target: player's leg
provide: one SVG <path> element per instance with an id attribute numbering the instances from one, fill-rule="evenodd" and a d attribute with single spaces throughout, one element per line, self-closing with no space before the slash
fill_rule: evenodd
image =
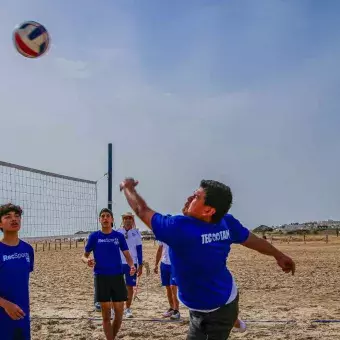
<path id="1" fill-rule="evenodd" d="M 113 338 L 115 338 L 119 331 L 121 326 L 123 317 L 124 309 L 124 304 L 128 299 L 128 295 L 124 277 L 123 275 L 115 275 L 111 277 L 111 298 L 115 314 L 114 320 L 112 326 Z"/>
<path id="2" fill-rule="evenodd" d="M 131 309 L 132 300 L 133 300 L 134 287 L 136 286 L 137 280 L 137 273 L 132 276 L 130 274 L 130 268 L 127 264 L 123 264 L 124 268 L 123 267 L 125 278 L 126 286 L 128 294 L 128 297 L 126 302 L 126 306 L 125 315 L 128 319 L 133 317 Z M 134 267 L 137 267 L 136 263 Z"/>
<path id="3" fill-rule="evenodd" d="M 103 327 L 104 333 L 106 337 L 106 340 L 114 340 L 113 334 L 113 330 L 111 324 L 111 302 L 100 302 L 101 306 L 101 310 L 103 321 Z"/>
<path id="4" fill-rule="evenodd" d="M 174 309 L 174 305 L 172 291 L 170 286 L 171 274 L 171 266 L 167 265 L 162 262 L 161 261 L 160 270 L 161 278 L 161 282 L 162 286 L 166 288 L 166 291 L 169 304 L 169 308 L 164 314 L 163 312 L 163 317 L 171 317 L 173 314 Z"/>
<path id="5" fill-rule="evenodd" d="M 169 305 L 169 309 L 165 312 L 163 313 L 163 317 L 171 317 L 173 315 L 174 309 L 173 304 L 173 300 L 171 288 L 168 284 L 166 287 L 165 285 L 167 297 Z"/>
<path id="6" fill-rule="evenodd" d="M 170 286 L 172 297 L 173 303 L 173 307 L 174 311 L 172 317 L 171 315 L 171 319 L 176 320 L 180 319 L 179 305 L 179 301 L 177 295 L 177 286 L 173 283 L 175 282 L 171 281 L 171 286 Z"/>
<path id="7" fill-rule="evenodd" d="M 101 312 L 101 308 L 100 304 L 96 299 L 96 276 L 94 276 L 94 303 L 95 311 L 97 312 Z"/>
<path id="8" fill-rule="evenodd" d="M 217 310 L 213 312 L 209 313 L 208 318 L 207 316 L 205 326 L 206 334 L 210 340 L 224 340 L 229 338 L 230 333 L 233 328 L 236 321 L 238 317 L 238 303 L 239 297 L 238 294 L 234 301 L 228 304 L 223 306 Z"/>
<path id="9" fill-rule="evenodd" d="M 97 302 L 99 302 L 101 306 L 101 310 L 103 321 L 103 329 L 107 340 L 113 340 L 111 322 L 111 292 L 110 277 L 106 275 L 96 275 L 96 279 L 95 282 L 96 288 L 95 290 L 96 294 L 95 298 Z"/>
<path id="10" fill-rule="evenodd" d="M 206 340 L 207 338 L 206 332 L 205 329 L 205 318 L 207 317 L 207 313 L 198 312 L 189 310 L 189 328 L 186 340 Z"/>
<path id="11" fill-rule="evenodd" d="M 112 328 L 113 340 L 116 337 L 121 327 L 122 322 L 123 318 L 124 308 L 124 302 L 113 302 L 114 314 L 114 318 L 112 326 Z"/>

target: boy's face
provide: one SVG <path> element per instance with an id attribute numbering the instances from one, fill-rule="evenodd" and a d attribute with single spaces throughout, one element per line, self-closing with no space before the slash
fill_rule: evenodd
<path id="1" fill-rule="evenodd" d="M 104 212 L 100 215 L 99 220 L 103 228 L 109 228 L 111 227 L 113 222 L 113 218 L 110 213 L 106 212 Z"/>
<path id="2" fill-rule="evenodd" d="M 10 211 L 1 217 L 0 224 L 0 229 L 1 227 L 5 233 L 5 231 L 9 232 L 12 232 L 19 231 L 21 227 L 21 216 L 19 213 L 12 211 Z"/>

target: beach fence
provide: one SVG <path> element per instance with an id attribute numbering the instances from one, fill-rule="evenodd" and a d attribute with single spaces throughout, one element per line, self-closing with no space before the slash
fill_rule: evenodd
<path id="1" fill-rule="evenodd" d="M 264 238 L 271 243 L 281 243 L 279 244 L 285 243 L 287 244 L 302 243 L 306 244 L 311 243 L 340 243 L 339 233 L 339 229 L 331 229 L 327 230 L 319 231 L 298 232 L 282 234 L 273 234 L 269 233 L 257 235 Z"/>
<path id="2" fill-rule="evenodd" d="M 88 239 L 88 234 L 83 237 L 60 237 L 43 239 L 24 239 L 33 246 L 35 252 L 41 252 L 54 250 L 55 251 L 61 251 L 61 250 L 77 248 L 79 247 L 84 248 Z"/>
<path id="3" fill-rule="evenodd" d="M 88 180 L 59 174 L 0 161 L 0 204 L 11 203 L 22 206 L 23 212 L 23 224 L 19 236 L 33 244 L 37 250 L 61 249 L 66 243 L 70 246 L 78 247 L 79 243 L 84 242 L 90 232 L 98 229 L 97 198 L 98 194 L 97 185 L 98 181 Z"/>

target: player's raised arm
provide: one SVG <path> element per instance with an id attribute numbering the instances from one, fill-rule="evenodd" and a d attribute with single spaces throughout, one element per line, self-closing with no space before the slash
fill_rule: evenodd
<path id="1" fill-rule="evenodd" d="M 144 199 L 138 194 L 135 188 L 138 184 L 138 182 L 132 178 L 126 178 L 120 185 L 120 190 L 124 192 L 126 198 L 131 208 L 142 221 L 151 229 L 152 229 L 151 221 L 153 216 L 156 213 L 150 208 L 148 206 Z"/>

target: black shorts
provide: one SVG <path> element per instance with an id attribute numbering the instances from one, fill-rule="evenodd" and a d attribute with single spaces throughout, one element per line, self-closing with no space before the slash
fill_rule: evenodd
<path id="1" fill-rule="evenodd" d="M 95 297 L 97 302 L 122 302 L 127 301 L 128 296 L 123 274 L 119 275 L 95 275 Z"/>
<path id="2" fill-rule="evenodd" d="M 208 313 L 199 312 L 195 311 L 190 311 L 190 323 L 188 335 L 186 340 L 224 340 L 228 339 L 230 333 L 238 316 L 239 309 L 238 306 L 239 295 L 238 294 L 234 301 L 228 304 L 221 307 L 218 310 Z"/>

